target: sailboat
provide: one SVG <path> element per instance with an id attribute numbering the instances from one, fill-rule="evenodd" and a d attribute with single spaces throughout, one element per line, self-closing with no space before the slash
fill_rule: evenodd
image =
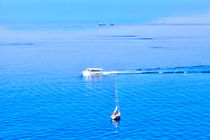
<path id="1" fill-rule="evenodd" d="M 116 76 L 115 79 L 115 90 L 116 102 L 116 106 L 114 111 L 112 115 L 111 116 L 112 120 L 119 120 L 121 115 L 119 105 L 119 100 L 117 94 L 117 87 Z"/>

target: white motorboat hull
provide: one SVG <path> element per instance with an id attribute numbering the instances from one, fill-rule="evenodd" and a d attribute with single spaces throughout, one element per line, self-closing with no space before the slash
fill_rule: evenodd
<path id="1" fill-rule="evenodd" d="M 104 73 L 102 72 L 95 72 L 83 71 L 82 74 L 83 76 L 87 76 L 98 75 L 102 75 Z"/>

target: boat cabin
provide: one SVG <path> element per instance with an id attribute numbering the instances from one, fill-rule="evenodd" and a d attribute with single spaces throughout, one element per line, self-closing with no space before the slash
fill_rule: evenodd
<path id="1" fill-rule="evenodd" d="M 104 69 L 98 68 L 87 68 L 87 71 L 90 72 L 100 72 Z"/>

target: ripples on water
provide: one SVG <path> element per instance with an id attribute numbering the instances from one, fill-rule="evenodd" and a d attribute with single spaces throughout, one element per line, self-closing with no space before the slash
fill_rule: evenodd
<path id="1" fill-rule="evenodd" d="M 12 27 L 12 32 L 7 32 L 4 29 L 4 36 L 1 35 L 0 53 L 0 139 L 97 139 L 101 138 L 112 139 L 209 139 L 210 125 L 210 104 L 209 85 L 210 81 L 209 68 L 210 57 L 209 52 L 209 34 L 207 30 L 210 26 L 169 26 L 136 26 L 134 27 L 120 26 L 100 28 L 55 29 L 35 28 L 39 31 L 27 29 L 23 31 Z M 110 116 L 115 106 L 114 83 L 114 79 L 113 75 L 85 78 L 80 76 L 80 71 L 88 67 L 101 67 L 108 71 L 111 70 L 132 70 L 143 72 L 148 74 L 120 74 L 117 76 L 118 90 L 122 117 L 120 122 L 114 122 L 110 120 Z"/>

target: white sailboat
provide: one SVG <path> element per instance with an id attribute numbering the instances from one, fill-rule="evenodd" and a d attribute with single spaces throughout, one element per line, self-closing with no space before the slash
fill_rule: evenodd
<path id="1" fill-rule="evenodd" d="M 116 76 L 115 79 L 115 90 L 116 102 L 116 106 L 114 111 L 112 115 L 111 116 L 112 120 L 119 120 L 121 115 L 119 105 L 119 100 L 117 94 L 117 87 Z"/>

